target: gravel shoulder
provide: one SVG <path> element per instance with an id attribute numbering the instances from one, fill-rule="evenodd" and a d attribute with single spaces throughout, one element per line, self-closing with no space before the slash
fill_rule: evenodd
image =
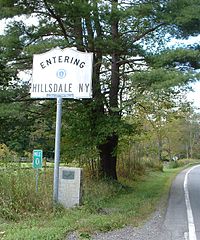
<path id="1" fill-rule="evenodd" d="M 158 208 L 141 226 L 137 227 L 133 227 L 129 226 L 122 229 L 116 230 L 110 232 L 104 233 L 98 233 L 92 236 L 92 239 L 95 240 L 134 240 L 160 240 L 161 231 L 163 231 L 163 224 L 165 216 L 166 208 L 166 200 L 165 198 L 161 204 L 160 204 Z"/>
<path id="2" fill-rule="evenodd" d="M 144 222 L 141 226 L 137 227 L 128 226 L 124 228 L 115 230 L 108 232 L 104 233 L 100 232 L 93 234 L 90 239 L 95 240 L 134 240 L 161 240 L 160 236 L 163 235 L 163 231 L 165 231 L 163 228 L 163 224 L 165 217 L 167 202 L 168 197 L 166 195 L 166 197 L 162 199 L 159 205 L 157 210 Z M 75 232 L 69 235 L 66 239 L 67 240 L 78 240 L 79 238 Z M 167 235 L 168 235 L 166 231 L 165 237 Z"/>

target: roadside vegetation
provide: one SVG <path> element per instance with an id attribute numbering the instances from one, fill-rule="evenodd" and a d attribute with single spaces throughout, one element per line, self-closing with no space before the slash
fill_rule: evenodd
<path id="1" fill-rule="evenodd" d="M 128 225 L 137 226 L 147 219 L 160 203 L 165 203 L 171 182 L 174 177 L 183 167 L 197 161 L 191 160 L 179 160 L 176 166 L 171 163 L 167 164 L 162 171 L 157 169 L 148 168 L 138 176 L 138 173 L 128 178 L 121 176 L 118 182 L 113 181 L 93 179 L 87 176 L 84 179 L 84 190 L 83 205 L 72 209 L 65 209 L 61 206 L 52 206 L 52 194 L 53 170 L 50 168 L 42 169 L 39 174 L 39 185 L 38 192 L 36 192 L 35 173 L 34 169 L 18 168 L 12 168 L 12 163 L 5 169 L 0 172 L 0 238 L 5 240 L 30 239 L 64 239 L 70 233 L 75 231 L 77 235 L 81 239 L 89 239 L 94 232 L 99 231 L 109 231 L 117 228 L 121 228 Z M 180 164 L 182 168 L 178 167 Z"/>

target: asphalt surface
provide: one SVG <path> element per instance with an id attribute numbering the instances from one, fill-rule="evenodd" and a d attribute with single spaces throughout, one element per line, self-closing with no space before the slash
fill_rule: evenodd
<path id="1" fill-rule="evenodd" d="M 200 240 L 200 166 L 196 166 L 191 169 L 187 169 L 183 171 L 177 176 L 172 185 L 168 202 L 168 206 L 162 227 L 160 235 L 156 240 Z M 184 183 L 186 176 L 187 171 L 188 172 L 187 183 L 187 187 L 190 205 L 191 209 L 188 209 L 188 206 L 186 204 L 186 190 L 184 187 Z M 187 213 L 189 210 L 191 215 L 192 213 L 193 221 L 192 225 L 195 229 L 195 235 L 191 235 L 189 228 L 189 221 L 191 225 L 191 221 L 189 218 Z"/>
<path id="2" fill-rule="evenodd" d="M 184 183 L 185 175 L 187 170 L 185 170 L 179 174 L 175 179 L 172 185 L 168 202 L 168 205 L 164 221 L 161 232 L 160 240 L 184 240 L 186 235 L 188 234 L 187 210 L 186 208 L 184 190 Z"/>
<path id="3" fill-rule="evenodd" d="M 91 239 L 96 240 L 200 240 L 200 165 L 196 167 L 191 169 L 187 169 L 178 174 L 172 184 L 167 205 L 167 210 L 165 204 L 161 204 L 159 208 L 143 226 L 136 228 L 131 227 L 127 227 L 122 229 L 113 231 L 106 233 L 98 233 L 93 235 Z M 187 187 L 189 195 L 189 199 L 191 207 L 191 213 L 193 217 L 193 225 L 195 228 L 195 236 L 189 235 L 188 214 L 188 207 L 185 200 L 186 194 L 184 183 L 186 177 L 186 173 L 190 170 L 187 179 Z M 68 240 L 78 239 L 77 235 L 74 233 L 66 239 L 70 239 Z"/>

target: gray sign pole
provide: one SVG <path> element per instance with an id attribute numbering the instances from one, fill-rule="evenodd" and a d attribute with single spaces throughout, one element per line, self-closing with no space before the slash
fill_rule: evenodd
<path id="1" fill-rule="evenodd" d="M 38 189 L 39 175 L 39 169 L 37 167 L 36 172 L 36 193 L 38 193 Z"/>
<path id="2" fill-rule="evenodd" d="M 55 149 L 54 166 L 54 178 L 53 195 L 53 199 L 54 203 L 57 203 L 58 201 L 58 194 L 59 176 L 59 171 L 60 153 L 60 145 L 61 131 L 61 127 L 62 109 L 62 98 L 57 98 L 57 105 L 56 122 L 56 127 L 55 144 Z"/>

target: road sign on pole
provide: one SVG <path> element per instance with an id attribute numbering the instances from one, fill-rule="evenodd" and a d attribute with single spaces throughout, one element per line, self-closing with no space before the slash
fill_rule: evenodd
<path id="1" fill-rule="evenodd" d="M 43 151 L 41 150 L 33 150 L 33 168 L 38 169 L 38 168 L 42 168 L 42 163 Z"/>
<path id="2" fill-rule="evenodd" d="M 33 71 L 31 87 L 30 91 L 31 95 L 31 98 L 49 98 L 47 99 L 56 98 L 57 100 L 56 130 L 55 143 L 55 150 L 54 173 L 54 187 L 53 196 L 54 204 L 58 202 L 59 169 L 60 155 L 60 136 L 61 126 L 62 104 L 62 98 L 68 98 L 77 99 L 92 98 L 92 81 L 93 59 L 93 53 L 82 52 L 77 50 L 73 48 L 67 48 L 63 49 L 55 48 L 45 53 L 39 54 L 34 54 L 33 61 Z M 34 150 L 36 151 L 33 163 L 33 168 L 41 168 L 38 166 L 42 166 L 42 162 L 38 156 L 40 150 Z"/>

